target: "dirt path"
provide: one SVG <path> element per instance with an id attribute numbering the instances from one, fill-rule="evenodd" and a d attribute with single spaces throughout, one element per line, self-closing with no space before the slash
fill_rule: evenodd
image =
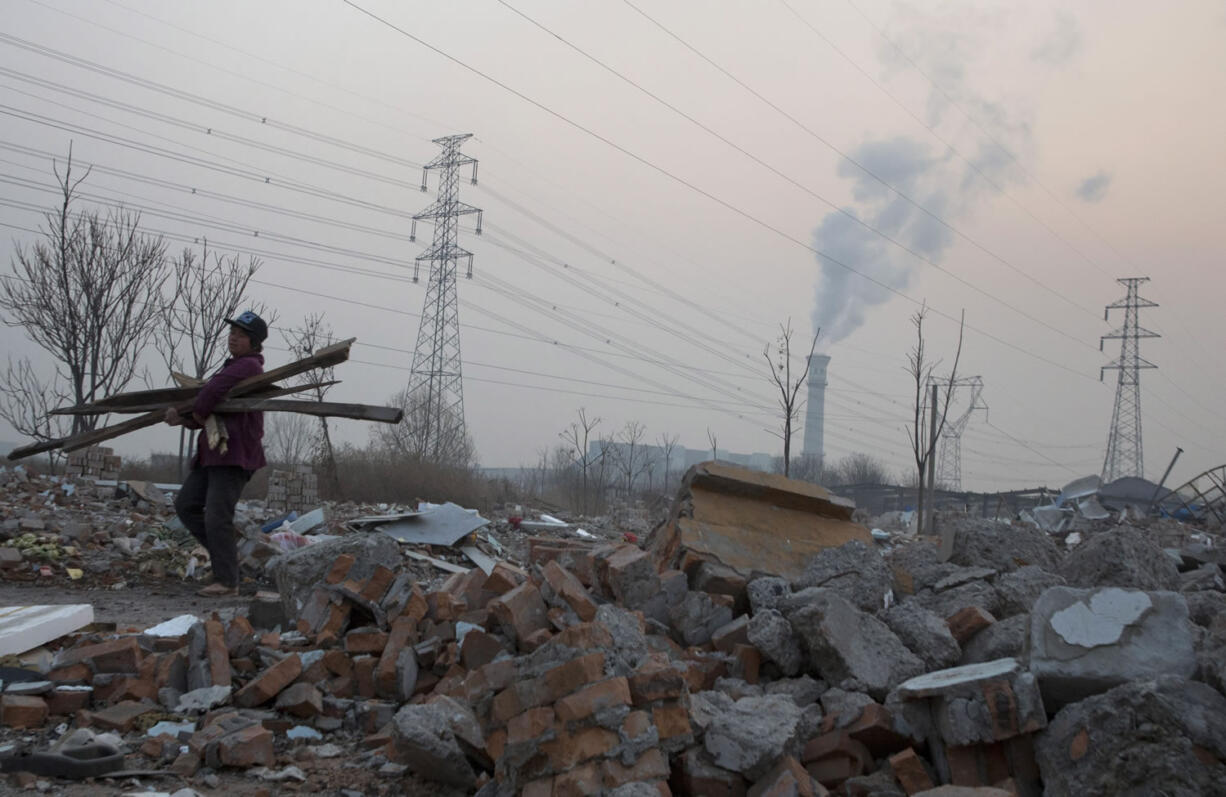
<path id="1" fill-rule="evenodd" d="M 114 623 L 121 629 L 129 627 L 142 629 L 182 614 L 193 614 L 206 619 L 212 611 L 248 605 L 256 587 L 246 584 L 241 596 L 234 598 L 203 598 L 194 594 L 203 585 L 169 580 L 115 590 L 103 588 L 77 588 L 65 583 L 42 585 L 24 583 L 0 582 L 0 606 L 79 604 L 87 603 L 93 606 L 96 623 Z"/>

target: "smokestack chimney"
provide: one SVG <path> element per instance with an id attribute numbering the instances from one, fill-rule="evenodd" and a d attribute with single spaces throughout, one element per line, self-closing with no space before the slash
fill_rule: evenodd
<path id="1" fill-rule="evenodd" d="M 808 397 L 806 406 L 802 454 L 807 457 L 815 457 L 820 468 L 824 466 L 824 400 L 827 383 L 827 369 L 831 358 L 827 355 L 815 354 L 809 358 L 809 370 L 807 379 L 808 389 Z"/>

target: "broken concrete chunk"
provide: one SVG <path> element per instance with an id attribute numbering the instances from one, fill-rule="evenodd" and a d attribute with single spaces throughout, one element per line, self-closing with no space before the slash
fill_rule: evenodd
<path id="1" fill-rule="evenodd" d="M 496 618 L 503 633 L 514 642 L 518 642 L 540 630 L 547 629 L 549 625 L 544 602 L 537 587 L 531 581 L 523 583 L 488 603 L 488 608 L 492 616 Z"/>
<path id="2" fill-rule="evenodd" d="M 423 778 L 461 788 L 472 789 L 476 779 L 472 766 L 466 757 L 452 728 L 448 707 L 436 704 L 405 705 L 395 714 L 393 722 L 394 743 L 399 758 L 409 765 L 410 769 Z"/>
<path id="3" fill-rule="evenodd" d="M 922 660 L 928 669 L 943 669 L 957 663 L 961 654 L 960 646 L 951 633 L 949 625 L 937 614 L 925 608 L 914 600 L 908 599 L 884 612 L 881 617 L 886 624 L 911 651 Z"/>
<path id="4" fill-rule="evenodd" d="M 1184 794 L 1189 795 L 1220 794 L 1226 767 L 1226 697 L 1204 684 L 1167 675 L 1155 679 L 1134 681 L 1062 708 L 1037 738 L 1036 759 L 1048 794 Z"/>
<path id="5" fill-rule="evenodd" d="M 1036 565 L 1028 565 L 997 577 L 993 584 L 1000 598 L 998 611 L 994 613 L 999 620 L 1015 615 L 1029 613 L 1034 603 L 1045 590 L 1052 586 L 1063 586 L 1067 583 L 1063 577 L 1053 572 L 1048 571 Z"/>
<path id="6" fill-rule="evenodd" d="M 803 573 L 794 583 L 795 588 L 819 587 L 828 588 L 845 598 L 862 611 L 875 612 L 888 606 L 887 595 L 892 596 L 893 577 L 875 544 L 853 540 L 835 548 L 828 548 L 815 555 L 806 563 Z"/>
<path id="7" fill-rule="evenodd" d="M 747 592 L 751 610 L 754 614 L 767 609 L 778 609 L 781 601 L 792 593 L 790 582 L 782 577 L 767 576 L 751 580 L 747 586 Z"/>
<path id="8" fill-rule="evenodd" d="M 702 645 L 710 642 L 714 633 L 732 620 L 732 608 L 716 603 L 710 594 L 703 592 L 689 591 L 681 601 L 670 609 L 669 615 L 670 623 L 677 637 L 687 646 Z"/>
<path id="9" fill-rule="evenodd" d="M 781 755 L 797 755 L 802 741 L 799 737 L 801 711 L 789 698 L 778 695 L 743 698 L 715 716 L 707 727 L 704 738 L 704 747 L 717 766 L 740 773 L 751 780 L 762 778 L 778 760 Z"/>
<path id="10" fill-rule="evenodd" d="M 659 578 L 654 561 L 649 554 L 633 545 L 622 545 L 602 562 L 602 571 L 610 592 L 615 599 L 626 608 L 634 610 L 643 607 L 659 590 Z"/>
<path id="11" fill-rule="evenodd" d="M 1070 586 L 1088 588 L 1104 586 L 1126 587 L 1143 590 L 1179 590 L 1180 582 L 1177 566 L 1145 532 L 1129 527 L 1121 527 L 1092 536 L 1070 552 L 1059 570 Z"/>
<path id="12" fill-rule="evenodd" d="M 858 679 L 873 697 L 880 700 L 895 686 L 925 670 L 925 664 L 906 648 L 896 635 L 881 621 L 856 609 L 852 604 L 838 595 L 825 590 L 818 590 L 813 601 L 788 616 L 789 620 L 809 651 L 810 663 L 826 679 L 835 682 L 850 678 Z"/>
<path id="13" fill-rule="evenodd" d="M 988 626 L 973 636 L 964 647 L 962 655 L 957 663 L 964 665 L 1004 658 L 1019 658 L 1023 655 L 1029 628 L 1030 614 L 1019 614 L 997 622 Z"/>
<path id="14" fill-rule="evenodd" d="M 753 614 L 747 627 L 747 634 L 750 644 L 754 645 L 766 659 L 774 663 L 785 676 L 791 677 L 799 674 L 804 666 L 804 655 L 799 637 L 794 632 L 792 626 L 781 613 L 772 609 L 765 609 Z"/>
<path id="15" fill-rule="evenodd" d="M 1192 630 L 1184 597 L 1174 592 L 1143 592 L 1118 588 L 1084 589 L 1053 587 L 1043 593 L 1031 614 L 1030 667 L 1040 680 L 1045 701 L 1055 708 L 1128 681 L 1165 674 L 1189 677 L 1195 672 L 1196 660 Z"/>
<path id="16" fill-rule="evenodd" d="M 1046 715 L 1037 680 L 1014 659 L 1002 659 L 996 661 L 957 667 L 917 677 L 899 686 L 895 694 L 909 700 L 928 700 L 933 721 L 942 741 L 949 746 L 963 746 L 992 743 L 1035 732 L 1046 725 Z"/>
<path id="17" fill-rule="evenodd" d="M 1037 565 L 1053 572 L 1058 570 L 1061 559 L 1060 551 L 1047 533 L 1027 524 L 1001 524 L 988 521 L 967 521 L 957 528 L 951 561 L 959 565 L 991 568 L 1004 573 L 1029 565 Z"/>
<path id="18" fill-rule="evenodd" d="M 974 581 L 939 592 L 923 590 L 915 594 L 915 601 L 942 617 L 947 618 L 968 607 L 978 607 L 994 616 L 1000 604 L 1000 596 L 992 584 L 984 581 Z"/>

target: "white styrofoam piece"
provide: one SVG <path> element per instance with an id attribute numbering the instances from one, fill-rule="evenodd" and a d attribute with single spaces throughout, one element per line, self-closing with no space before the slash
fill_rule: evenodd
<path id="1" fill-rule="evenodd" d="M 146 629 L 143 633 L 148 636 L 173 638 L 186 635 L 194 624 L 201 622 L 199 618 L 190 614 L 185 614 L 173 618 Z"/>
<path id="2" fill-rule="evenodd" d="M 303 534 L 323 524 L 325 520 L 324 508 L 319 507 L 303 515 L 294 521 L 290 523 L 290 529 L 297 534 Z"/>
<path id="3" fill-rule="evenodd" d="M 28 651 L 89 624 L 95 619 L 91 604 L 63 604 L 31 606 L 0 607 L 0 655 L 19 654 Z"/>

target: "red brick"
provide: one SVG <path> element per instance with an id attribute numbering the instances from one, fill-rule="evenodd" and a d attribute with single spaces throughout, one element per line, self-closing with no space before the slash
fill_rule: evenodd
<path id="1" fill-rule="evenodd" d="M 352 662 L 349 656 L 342 651 L 333 649 L 326 652 L 322 658 L 323 663 L 328 672 L 340 676 L 345 676 L 352 673 Z"/>
<path id="2" fill-rule="evenodd" d="M 627 598 L 636 598 L 636 589 L 645 578 L 657 577 L 654 561 L 649 554 L 632 545 L 624 545 L 616 549 L 603 563 L 602 574 L 611 594 L 621 603 L 626 603 Z"/>
<path id="3" fill-rule="evenodd" d="M 254 679 L 235 693 L 233 700 L 234 704 L 241 707 L 253 707 L 264 704 L 275 697 L 298 677 L 302 669 L 301 660 L 297 654 L 290 654 L 284 659 L 268 668 Z"/>
<path id="4" fill-rule="evenodd" d="M 575 768 L 554 778 L 552 796 L 557 797 L 589 797 L 589 795 L 599 794 L 601 790 L 602 775 L 601 770 L 595 763 L 589 763 Z"/>
<path id="5" fill-rule="evenodd" d="M 538 680 L 540 687 L 540 701 L 536 704 L 552 703 L 586 685 L 603 677 L 604 653 L 593 653 L 569 661 L 544 673 Z"/>
<path id="6" fill-rule="evenodd" d="M 247 618 L 240 614 L 231 619 L 226 629 L 225 636 L 225 645 L 233 655 L 242 655 L 250 651 L 250 646 L 254 647 L 255 639 L 255 630 Z"/>
<path id="7" fill-rule="evenodd" d="M 669 701 L 652 707 L 652 720 L 656 727 L 661 741 L 688 735 L 692 732 L 688 711 L 681 703 Z"/>
<path id="8" fill-rule="evenodd" d="M 1069 748 L 1069 758 L 1073 761 L 1077 761 L 1084 757 L 1088 751 L 1089 745 L 1089 737 L 1087 729 L 1082 728 L 1074 737 Z"/>
<path id="9" fill-rule="evenodd" d="M 627 714 L 622 723 L 621 728 L 621 732 L 624 738 L 629 739 L 636 739 L 649 731 L 652 726 L 652 721 L 650 716 L 647 711 L 641 710 L 635 710 Z"/>
<path id="10" fill-rule="evenodd" d="M 55 688 L 46 698 L 47 709 L 50 715 L 71 715 L 80 710 L 88 707 L 92 699 L 92 689 L 79 689 Z"/>
<path id="11" fill-rule="evenodd" d="M 229 651 L 226 644 L 224 627 L 219 620 L 209 619 L 204 624 L 207 656 L 212 686 L 230 686 L 232 680 L 229 661 Z"/>
<path id="12" fill-rule="evenodd" d="M 565 601 L 580 619 L 585 622 L 589 622 L 595 619 L 597 607 L 579 579 L 555 561 L 550 561 L 545 566 L 542 571 L 546 581 L 558 596 Z"/>
<path id="13" fill-rule="evenodd" d="M 376 628 L 366 628 L 352 629 L 345 636 L 345 650 L 349 655 L 362 654 L 382 654 L 389 640 L 389 634 Z"/>
<path id="14" fill-rule="evenodd" d="M 505 632 L 516 642 L 526 638 L 534 632 L 548 627 L 545 605 L 538 589 L 530 582 L 526 582 L 489 602 L 488 608 Z"/>
<path id="15" fill-rule="evenodd" d="M 371 576 L 363 586 L 359 594 L 365 599 L 374 603 L 380 602 L 395 576 L 393 571 L 379 564 Z"/>
<path id="16" fill-rule="evenodd" d="M 226 766 L 246 768 L 257 766 L 272 766 L 276 763 L 273 743 L 274 733 L 263 726 L 256 724 L 234 731 L 222 737 L 218 743 L 218 754 L 220 762 Z"/>
<path id="17" fill-rule="evenodd" d="M 582 762 L 602 756 L 618 744 L 619 739 L 616 733 L 599 727 L 588 727 L 569 733 L 561 730 L 555 739 L 541 743 L 540 749 L 547 757 L 554 771 L 564 771 Z"/>
<path id="18" fill-rule="evenodd" d="M 300 718 L 310 718 L 322 713 L 322 696 L 318 689 L 312 684 L 299 682 L 292 685 L 281 692 L 277 697 L 275 705 L 276 709 Z"/>
<path id="19" fill-rule="evenodd" d="M 322 625 L 318 630 L 318 637 L 322 640 L 327 634 L 338 639 L 347 626 L 351 609 L 351 603 L 345 602 L 341 604 L 329 604 L 327 616 Z"/>
<path id="20" fill-rule="evenodd" d="M 908 795 L 912 795 L 935 787 L 923 762 L 912 748 L 908 748 L 888 757 L 889 762 L 896 778 Z"/>
<path id="21" fill-rule="evenodd" d="M 484 590 L 498 595 L 506 593 L 528 580 L 528 575 L 524 570 L 509 563 L 501 561 L 496 564 L 482 586 Z"/>
<path id="22" fill-rule="evenodd" d="M 748 790 L 747 797 L 825 797 L 828 793 L 824 787 L 815 783 L 810 773 L 794 757 L 786 756 L 766 775 L 761 778 Z"/>
<path id="23" fill-rule="evenodd" d="M 520 793 L 520 797 L 552 797 L 553 793 L 553 778 L 551 777 L 531 781 L 525 785 Z"/>
<path id="24" fill-rule="evenodd" d="M 126 637 L 96 644 L 72 648 L 64 653 L 57 662 L 57 669 L 81 662 L 88 664 L 94 673 L 134 673 L 138 671 L 143 654 L 135 637 Z"/>
<path id="25" fill-rule="evenodd" d="M 153 705 L 128 700 L 92 713 L 92 724 L 106 729 L 126 733 L 132 729 L 137 718 L 156 709 Z"/>
<path id="26" fill-rule="evenodd" d="M 891 713 L 882 705 L 874 703 L 867 705 L 861 714 L 846 730 L 850 737 L 864 744 L 874 756 L 879 758 L 907 747 L 908 743 L 906 738 L 895 731 Z"/>
<path id="27" fill-rule="evenodd" d="M 392 622 L 391 630 L 376 666 L 374 677 L 376 694 L 387 699 L 395 699 L 400 697 L 397 693 L 397 661 L 416 629 L 416 621 L 408 617 L 397 617 Z"/>
<path id="28" fill-rule="evenodd" d="M 852 738 L 844 731 L 832 731 L 820 735 L 809 741 L 804 747 L 801 758 L 810 774 L 824 786 L 831 788 L 836 786 L 847 778 L 862 774 L 872 766 L 873 760 L 871 753 L 862 743 Z"/>
<path id="29" fill-rule="evenodd" d="M 405 617 L 409 617 L 419 623 L 428 615 L 428 604 L 424 593 L 421 589 L 419 585 L 415 583 L 412 588 L 409 598 L 399 616 Z"/>
<path id="30" fill-rule="evenodd" d="M 335 559 L 329 572 L 325 578 L 325 583 L 330 584 L 338 584 L 344 581 L 356 559 L 351 554 L 342 554 Z"/>
<path id="31" fill-rule="evenodd" d="M 553 733 L 555 722 L 555 713 L 553 709 L 547 706 L 529 709 L 508 720 L 506 731 L 506 745 L 513 746 L 533 742 L 546 735 Z"/>
<path id="32" fill-rule="evenodd" d="M 634 705 L 639 706 L 648 704 L 658 700 L 675 699 L 680 697 L 685 687 L 685 677 L 681 672 L 671 666 L 663 666 L 653 662 L 642 667 L 628 679 Z"/>
<path id="33" fill-rule="evenodd" d="M 201 759 L 198 753 L 188 752 L 182 753 L 169 765 L 169 771 L 182 778 L 190 778 L 194 776 L 201 766 Z"/>
<path id="34" fill-rule="evenodd" d="M 670 772 L 668 760 L 664 753 L 656 747 L 645 751 L 628 767 L 615 758 L 607 760 L 603 766 L 604 784 L 607 788 L 612 789 L 624 784 L 634 782 L 644 782 L 668 779 Z"/>
<path id="35" fill-rule="evenodd" d="M 58 683 L 75 684 L 87 684 L 91 682 L 93 673 L 89 665 L 83 662 L 79 662 L 71 665 L 58 667 L 47 673 L 46 680 Z"/>
<path id="36" fill-rule="evenodd" d="M 485 754 L 493 761 L 497 761 L 502 758 L 505 751 L 508 735 L 506 729 L 498 729 L 486 735 Z"/>
<path id="37" fill-rule="evenodd" d="M 732 652 L 737 661 L 737 668 L 740 678 L 750 684 L 758 684 L 761 662 L 761 654 L 757 648 L 748 644 L 736 644 Z"/>
<path id="38" fill-rule="evenodd" d="M 49 713 L 47 703 L 43 698 L 36 696 L 4 695 L 0 700 L 0 723 L 6 726 L 16 728 L 35 728 L 40 727 L 46 722 Z"/>
<path id="39" fill-rule="evenodd" d="M 526 653 L 531 653 L 551 640 L 553 633 L 547 628 L 543 628 L 532 632 L 528 636 L 519 638 L 518 645 L 521 652 Z"/>
<path id="40" fill-rule="evenodd" d="M 500 654 L 506 651 L 500 640 L 480 629 L 470 629 L 464 636 L 463 642 L 460 648 L 460 660 L 465 668 L 471 670 L 479 669 L 489 663 Z"/>
<path id="41" fill-rule="evenodd" d="M 362 655 L 354 658 L 354 677 L 358 696 L 365 698 L 375 698 L 375 689 L 374 674 L 378 661 L 374 656 Z"/>
<path id="42" fill-rule="evenodd" d="M 578 650 L 592 650 L 608 648 L 613 646 L 613 640 L 608 628 L 601 623 L 595 622 L 586 622 L 571 626 L 559 632 L 554 638 L 554 644 Z"/>
<path id="43" fill-rule="evenodd" d="M 630 704 L 631 700 L 627 679 L 623 677 L 616 677 L 592 684 L 556 702 L 555 709 L 558 718 L 565 722 L 581 720 L 606 708 Z"/>
<path id="44" fill-rule="evenodd" d="M 951 634 L 960 645 L 964 645 L 981 630 L 996 622 L 995 618 L 981 607 L 971 606 L 962 609 L 946 619 Z"/>
<path id="45" fill-rule="evenodd" d="M 979 750 L 973 746 L 946 747 L 946 758 L 949 766 L 951 783 L 958 786 L 976 787 L 989 785 L 981 772 Z"/>

